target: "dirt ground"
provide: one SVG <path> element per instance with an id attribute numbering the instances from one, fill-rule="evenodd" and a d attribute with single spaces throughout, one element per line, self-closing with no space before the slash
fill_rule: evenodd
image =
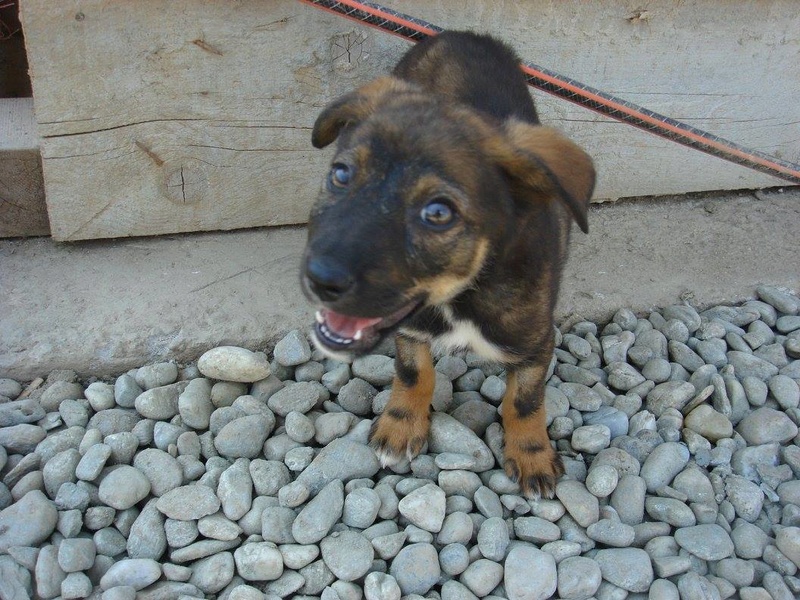
<path id="1" fill-rule="evenodd" d="M 85 375 L 108 376 L 156 360 L 191 361 L 207 348 L 224 343 L 265 350 L 289 329 L 310 327 L 312 311 L 299 290 L 298 267 L 305 239 L 304 227 L 60 244 L 45 238 L 0 241 L 0 376 L 26 381 L 66 367 Z M 800 290 L 800 187 L 753 192 L 736 192 L 698 198 L 680 197 L 630 201 L 594 206 L 590 213 L 590 235 L 574 232 L 570 259 L 566 268 L 557 320 L 562 325 L 581 319 L 605 321 L 621 306 L 643 313 L 655 307 L 686 301 L 698 307 L 740 301 L 753 297 L 756 284 L 767 283 Z"/>

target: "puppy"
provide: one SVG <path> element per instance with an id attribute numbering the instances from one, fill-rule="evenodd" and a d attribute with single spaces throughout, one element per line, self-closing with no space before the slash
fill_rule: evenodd
<path id="1" fill-rule="evenodd" d="M 313 335 L 316 345 L 330 355 L 346 360 L 369 351 L 384 337 L 396 331 L 395 375 L 389 405 L 373 425 L 370 440 L 384 465 L 415 457 L 427 442 L 430 406 L 435 378 L 432 353 L 468 349 L 507 369 L 507 389 L 501 405 L 505 435 L 504 469 L 526 495 L 551 497 L 564 468 L 548 438 L 543 400 L 545 383 L 554 348 L 553 316 L 573 218 L 586 233 L 588 205 L 596 175 L 589 155 L 554 129 L 541 127 L 516 55 L 502 43 L 490 37 L 464 32 L 446 32 L 419 43 L 402 58 L 390 76 L 380 78 L 332 102 L 321 113 L 313 126 L 312 143 L 319 149 L 337 141 L 336 152 L 318 199 L 311 212 L 302 275 L 304 292 L 319 308 Z"/>

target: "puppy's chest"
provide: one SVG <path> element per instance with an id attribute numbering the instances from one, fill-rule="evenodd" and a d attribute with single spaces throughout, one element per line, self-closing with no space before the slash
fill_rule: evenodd
<path id="1" fill-rule="evenodd" d="M 439 354 L 450 353 L 461 350 L 469 350 L 479 355 L 487 361 L 496 362 L 508 362 L 510 357 L 503 349 L 485 336 L 478 324 L 471 320 L 456 317 L 449 306 L 444 306 L 439 310 L 446 325 L 445 330 L 431 339 L 431 345 L 435 353 Z"/>

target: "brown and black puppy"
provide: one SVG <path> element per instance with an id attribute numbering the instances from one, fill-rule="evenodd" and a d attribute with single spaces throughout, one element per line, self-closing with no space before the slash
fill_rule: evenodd
<path id="1" fill-rule="evenodd" d="M 587 231 L 587 207 L 596 178 L 590 157 L 555 130 L 541 127 L 517 58 L 509 48 L 490 37 L 462 32 L 447 32 L 419 43 L 404 56 L 391 75 L 374 81 L 326 106 L 314 124 L 312 142 L 318 148 L 338 140 L 337 151 L 317 202 L 311 212 L 302 281 L 308 297 L 319 306 L 314 336 L 318 347 L 342 359 L 369 351 L 386 334 L 397 331 L 396 374 L 388 407 L 372 427 L 371 440 L 384 465 L 417 455 L 427 442 L 430 404 L 435 380 L 431 353 L 467 348 L 507 368 L 507 390 L 502 405 L 505 434 L 504 469 L 528 495 L 551 496 L 563 468 L 548 439 L 543 401 L 546 376 L 554 347 L 553 316 L 572 219 Z"/>

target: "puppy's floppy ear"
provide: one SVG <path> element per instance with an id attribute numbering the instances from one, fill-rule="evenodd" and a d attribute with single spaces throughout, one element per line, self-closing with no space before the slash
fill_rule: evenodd
<path id="1" fill-rule="evenodd" d="M 581 148 L 554 129 L 531 124 L 510 118 L 504 125 L 508 147 L 502 148 L 506 144 L 493 145 L 498 152 L 497 158 L 502 168 L 511 176 L 532 189 L 556 196 L 564 203 L 582 230 L 588 232 L 587 208 L 594 188 L 596 173 L 591 159 Z"/>
<path id="2" fill-rule="evenodd" d="M 338 136 L 344 127 L 361 122 L 374 112 L 381 103 L 399 94 L 408 93 L 415 90 L 413 86 L 395 77 L 382 77 L 371 82 L 350 93 L 335 100 L 326 106 L 315 121 L 312 132 L 312 144 L 318 148 L 322 148 L 333 142 Z"/>

